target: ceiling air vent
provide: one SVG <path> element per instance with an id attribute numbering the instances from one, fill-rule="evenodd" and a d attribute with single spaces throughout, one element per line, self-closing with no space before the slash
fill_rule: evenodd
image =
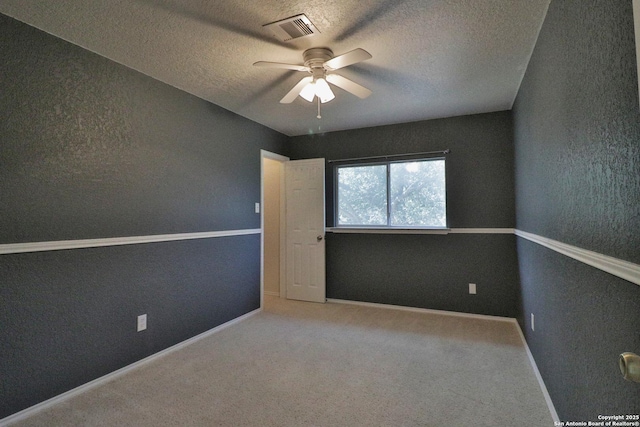
<path id="1" fill-rule="evenodd" d="M 299 38 L 311 36 L 320 33 L 317 29 L 305 14 L 301 14 L 289 18 L 264 25 L 263 27 L 271 31 L 275 37 L 282 41 L 291 41 Z"/>

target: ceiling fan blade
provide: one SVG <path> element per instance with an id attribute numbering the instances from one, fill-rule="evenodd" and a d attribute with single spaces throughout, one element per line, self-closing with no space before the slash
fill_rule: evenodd
<path id="1" fill-rule="evenodd" d="M 302 79 L 280 100 L 280 103 L 289 103 L 293 102 L 300 93 L 305 86 L 313 81 L 313 77 L 309 76 Z"/>
<path id="2" fill-rule="evenodd" d="M 298 71 L 311 71 L 308 67 L 301 65 L 281 63 L 261 61 L 255 63 L 252 65 L 259 67 L 271 68 L 286 69 Z"/>
<path id="3" fill-rule="evenodd" d="M 340 75 L 336 74 L 329 74 L 325 77 L 327 81 L 344 90 L 351 93 L 356 96 L 362 99 L 367 97 L 373 93 L 370 90 Z"/>
<path id="4" fill-rule="evenodd" d="M 325 62 L 324 66 L 327 70 L 332 71 L 372 58 L 371 54 L 366 51 L 359 48 L 346 53 L 333 58 Z"/>

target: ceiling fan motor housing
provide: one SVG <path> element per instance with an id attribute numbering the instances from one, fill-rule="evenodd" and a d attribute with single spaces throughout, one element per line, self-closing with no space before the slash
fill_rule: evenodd
<path id="1" fill-rule="evenodd" d="M 322 69 L 325 62 L 333 58 L 334 56 L 333 52 L 328 48 L 312 48 L 307 50 L 303 53 L 304 65 L 312 69 L 320 68 Z"/>

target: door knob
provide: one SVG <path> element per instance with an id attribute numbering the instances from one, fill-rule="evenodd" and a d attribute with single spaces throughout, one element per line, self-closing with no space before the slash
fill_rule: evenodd
<path id="1" fill-rule="evenodd" d="M 619 362 L 619 366 L 624 379 L 636 382 L 640 382 L 640 357 L 636 354 L 629 352 L 625 352 L 620 355 Z"/>
<path id="2" fill-rule="evenodd" d="M 317 241 L 320 242 L 323 238 L 323 236 L 322 235 L 318 235 L 317 237 Z"/>

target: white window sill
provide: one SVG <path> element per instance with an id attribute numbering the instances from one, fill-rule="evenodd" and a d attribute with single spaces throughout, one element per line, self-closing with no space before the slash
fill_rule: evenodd
<path id="1" fill-rule="evenodd" d="M 413 228 L 391 227 L 331 227 L 325 230 L 330 233 L 367 234 L 438 234 L 443 235 L 448 234 L 451 230 L 448 228 Z"/>

